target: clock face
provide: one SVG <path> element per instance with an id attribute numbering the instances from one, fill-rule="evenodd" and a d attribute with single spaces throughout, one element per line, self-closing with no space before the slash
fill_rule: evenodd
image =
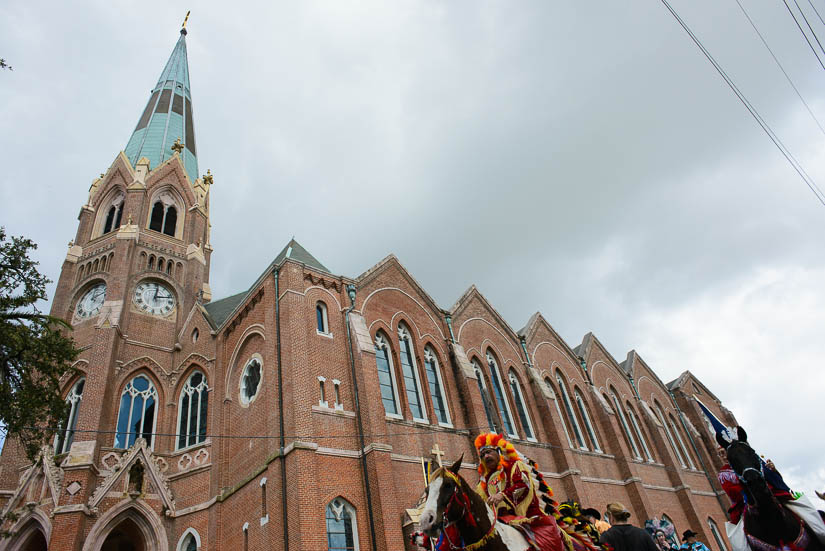
<path id="1" fill-rule="evenodd" d="M 171 289 L 162 283 L 151 281 L 144 281 L 137 286 L 134 293 L 133 300 L 134 304 L 143 312 L 148 314 L 160 316 L 166 316 L 175 308 L 176 302 L 175 297 Z"/>
<path id="2" fill-rule="evenodd" d="M 88 290 L 78 302 L 76 308 L 76 316 L 81 319 L 87 319 L 98 314 L 104 302 L 106 293 L 106 284 L 100 283 Z"/>

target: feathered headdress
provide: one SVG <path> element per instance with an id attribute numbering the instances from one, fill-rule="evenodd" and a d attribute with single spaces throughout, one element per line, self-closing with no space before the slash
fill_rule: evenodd
<path id="1" fill-rule="evenodd" d="M 514 446 L 510 442 L 506 440 L 502 434 L 487 432 L 479 435 L 475 441 L 475 446 L 479 454 L 485 449 L 492 448 L 497 449 L 500 455 L 500 466 L 505 467 L 512 464 L 520 458 Z M 483 475 L 487 474 L 487 469 L 483 462 L 479 463 L 479 473 Z"/>

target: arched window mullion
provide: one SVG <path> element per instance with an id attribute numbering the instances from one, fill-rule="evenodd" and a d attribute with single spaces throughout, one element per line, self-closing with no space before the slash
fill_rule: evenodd
<path id="1" fill-rule="evenodd" d="M 587 446 L 584 439 L 579 422 L 571 403 L 564 381 L 558 371 L 556 377 L 557 382 L 562 399 L 576 438 L 580 448 L 584 450 L 588 450 Z"/>
<path id="2" fill-rule="evenodd" d="M 592 444 L 594 451 L 601 453 L 602 451 L 588 412 L 587 408 L 578 390 L 579 389 L 574 389 L 574 395 L 581 415 Z"/>
<path id="3" fill-rule="evenodd" d="M 504 427 L 507 436 L 518 438 L 513 421 L 512 413 L 508 401 L 504 392 L 504 385 L 499 370 L 497 362 L 491 352 L 488 349 L 487 356 L 487 361 L 491 376 L 491 382 L 493 387 L 494 395 Z"/>
<path id="4" fill-rule="evenodd" d="M 387 339 L 384 334 L 380 332 L 376 334 L 375 341 L 377 370 L 379 377 L 379 385 L 386 416 L 399 419 L 403 418 L 400 411 L 399 404 L 398 387 L 396 379 L 392 360 L 392 356 Z"/>
<path id="5" fill-rule="evenodd" d="M 615 392 L 611 388 L 611 397 L 616 410 L 616 414 L 619 418 L 620 424 L 630 445 L 632 454 L 636 460 L 641 460 L 642 458 L 628 423 L 626 416 Z"/>
<path id="6" fill-rule="evenodd" d="M 653 462 L 654 459 L 648 446 L 637 417 L 634 410 L 628 405 L 627 411 L 630 418 L 631 423 L 638 438 L 640 442 L 646 458 L 648 462 Z"/>
<path id="7" fill-rule="evenodd" d="M 425 373 L 427 378 L 434 411 L 437 420 L 440 425 L 448 426 L 452 426 L 449 410 L 446 398 L 446 392 L 440 372 L 440 365 L 434 352 L 428 345 L 424 350 L 424 355 Z"/>
<path id="8" fill-rule="evenodd" d="M 496 424 L 489 405 L 490 400 L 486 385 L 484 381 L 482 370 L 476 360 L 473 360 L 472 363 L 474 370 L 486 417 L 489 427 L 491 431 L 497 431 Z"/>
<path id="9" fill-rule="evenodd" d="M 548 376 L 544 381 L 550 391 L 553 395 L 553 400 L 557 413 L 570 448 L 572 449 L 574 445 L 573 441 L 571 437 L 563 414 L 561 408 L 559 404 L 560 396 L 558 396 L 556 392 L 553 391 L 553 386 Z"/>
<path id="10" fill-rule="evenodd" d="M 689 452 L 676 423 L 672 416 L 669 418 L 671 419 L 672 429 L 674 430 L 682 452 L 692 470 L 696 470 L 696 467 L 692 457 Z"/>
<path id="11" fill-rule="evenodd" d="M 416 364 L 412 341 L 407 328 L 400 324 L 398 329 L 399 341 L 399 355 L 407 400 L 414 421 L 428 422 L 423 397 L 421 390 L 421 383 Z"/>
<path id="12" fill-rule="evenodd" d="M 535 434 L 521 387 L 515 374 L 510 372 L 509 377 L 511 389 L 517 412 L 523 428 L 525 432 L 525 436 L 527 440 L 535 441 Z"/>

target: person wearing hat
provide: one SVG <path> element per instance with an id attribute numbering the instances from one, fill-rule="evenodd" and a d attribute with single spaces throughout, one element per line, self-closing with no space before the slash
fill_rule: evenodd
<path id="1" fill-rule="evenodd" d="M 614 525 L 600 536 L 600 543 L 610 545 L 613 551 L 659 551 L 650 534 L 645 530 L 629 524 L 628 520 L 631 514 L 622 503 L 615 502 L 607 505 L 607 511 Z"/>
<path id="2" fill-rule="evenodd" d="M 684 543 L 679 547 L 680 551 L 710 551 L 709 548 L 702 543 L 697 541 L 695 537 L 699 534 L 689 529 L 683 533 L 682 541 L 686 543 Z"/>
<path id="3" fill-rule="evenodd" d="M 545 513 L 538 497 L 539 490 L 530 475 L 530 469 L 520 457 L 512 444 L 499 434 L 491 433 L 482 433 L 475 439 L 475 446 L 479 455 L 479 469 L 480 479 L 476 491 L 496 513 L 498 521 L 518 527 L 525 524 L 530 528 L 521 532 L 536 549 L 559 549 L 562 545 L 562 537 L 554 517 Z M 552 491 L 544 485 L 541 489 L 552 495 Z"/>
<path id="4" fill-rule="evenodd" d="M 601 515 L 597 509 L 591 508 L 587 508 L 582 510 L 582 515 L 595 527 L 597 531 L 601 534 L 607 531 L 611 526 L 608 522 L 602 520 Z"/>

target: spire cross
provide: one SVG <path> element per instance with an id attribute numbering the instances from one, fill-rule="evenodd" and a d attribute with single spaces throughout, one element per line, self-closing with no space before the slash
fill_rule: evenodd
<path id="1" fill-rule="evenodd" d="M 181 144 L 180 140 L 179 136 L 171 147 L 172 150 L 177 153 L 180 154 L 184 148 L 183 144 Z"/>
<path id="2" fill-rule="evenodd" d="M 188 20 L 188 18 L 191 12 L 191 9 L 189 12 L 188 10 L 182 25 L 182 30 L 185 30 L 186 24 Z"/>
<path id="3" fill-rule="evenodd" d="M 437 459 L 436 459 L 439 466 L 439 467 L 443 467 L 442 460 L 442 456 L 446 454 L 445 453 L 444 451 L 440 449 L 438 443 L 436 443 L 431 451 L 431 454 L 435 455 Z"/>

